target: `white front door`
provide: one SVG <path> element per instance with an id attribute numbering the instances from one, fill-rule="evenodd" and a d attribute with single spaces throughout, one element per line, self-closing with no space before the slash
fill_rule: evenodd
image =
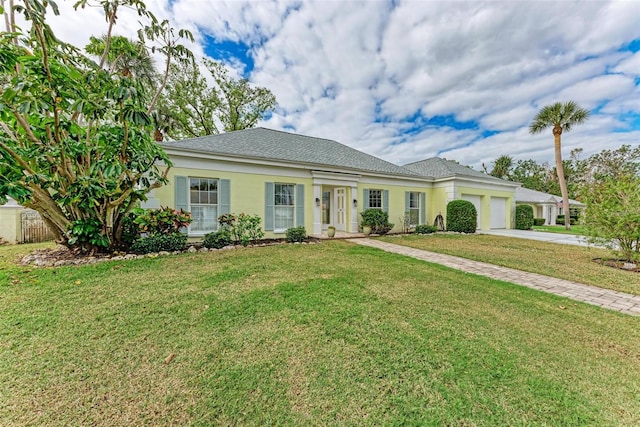
<path id="1" fill-rule="evenodd" d="M 347 216 L 346 201 L 346 188 L 334 188 L 334 195 L 335 201 L 334 205 L 335 223 L 336 230 L 342 231 L 346 231 Z"/>

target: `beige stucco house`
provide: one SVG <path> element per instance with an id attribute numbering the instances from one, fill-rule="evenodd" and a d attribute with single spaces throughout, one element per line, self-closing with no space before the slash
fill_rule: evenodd
<path id="1" fill-rule="evenodd" d="M 289 227 L 304 226 L 309 234 L 322 235 L 330 225 L 345 233 L 358 233 L 361 212 L 369 207 L 387 211 L 396 233 L 402 230 L 402 218 L 408 214 L 413 225 L 432 224 L 438 214 L 446 215 L 446 204 L 453 199 L 468 199 L 477 206 L 479 229 L 511 228 L 517 184 L 497 179 L 446 160 L 435 158 L 400 166 L 354 149 L 335 141 L 262 128 L 256 128 L 185 140 L 160 143 L 174 164 L 168 175 L 169 184 L 152 192 L 147 207 L 170 206 L 192 212 L 193 221 L 188 231 L 190 236 L 199 237 L 217 229 L 217 216 L 228 212 L 260 215 L 267 237 L 282 237 Z"/>

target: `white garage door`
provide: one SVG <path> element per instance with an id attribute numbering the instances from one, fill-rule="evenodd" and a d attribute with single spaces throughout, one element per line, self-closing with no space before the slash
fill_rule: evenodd
<path id="1" fill-rule="evenodd" d="M 465 200 L 469 201 L 473 203 L 476 209 L 477 213 L 477 228 L 479 229 L 481 225 L 481 214 L 482 216 L 481 207 L 481 196 L 476 195 L 462 194 L 462 199 Z"/>
<path id="2" fill-rule="evenodd" d="M 491 229 L 502 229 L 506 228 L 506 211 L 507 199 L 500 197 L 491 197 Z"/>

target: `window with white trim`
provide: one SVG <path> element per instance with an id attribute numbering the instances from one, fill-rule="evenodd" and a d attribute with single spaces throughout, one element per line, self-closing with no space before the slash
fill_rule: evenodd
<path id="1" fill-rule="evenodd" d="M 369 208 L 375 208 L 382 209 L 383 205 L 382 204 L 382 190 L 372 189 L 370 189 L 369 192 L 369 205 L 368 203 Z"/>
<path id="2" fill-rule="evenodd" d="M 420 216 L 420 192 L 409 192 L 409 213 L 410 225 L 414 226 L 419 224 Z"/>
<path id="3" fill-rule="evenodd" d="M 274 190 L 274 232 L 281 232 L 295 226 L 295 202 L 294 198 L 295 190 L 295 184 L 275 183 Z"/>
<path id="4" fill-rule="evenodd" d="M 192 215 L 192 222 L 189 228 L 191 234 L 205 234 L 217 230 L 218 222 L 218 180 L 207 178 L 189 178 L 189 209 Z"/>

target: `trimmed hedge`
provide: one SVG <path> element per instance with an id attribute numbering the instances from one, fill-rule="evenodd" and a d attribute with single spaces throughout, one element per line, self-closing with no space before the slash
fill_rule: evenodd
<path id="1" fill-rule="evenodd" d="M 470 233 L 475 233 L 477 226 L 477 212 L 475 207 L 472 202 L 465 200 L 453 200 L 447 204 L 446 223 L 447 231 Z"/>
<path id="2" fill-rule="evenodd" d="M 528 205 L 517 205 L 515 212 L 515 228 L 521 230 L 527 230 L 531 229 L 534 223 L 534 217 L 533 210 L 532 206 Z"/>
<path id="3" fill-rule="evenodd" d="M 559 225 L 565 225 L 565 215 L 558 215 L 556 219 L 556 224 Z M 578 217 L 576 216 L 570 216 L 570 224 L 573 225 L 577 223 L 578 221 Z"/>
<path id="4" fill-rule="evenodd" d="M 159 234 L 153 235 L 136 240 L 131 247 L 131 249 L 134 253 L 141 254 L 145 254 L 163 251 L 171 252 L 176 251 L 182 251 L 186 247 L 187 235 L 179 233 L 174 233 L 170 234 Z"/>
<path id="5" fill-rule="evenodd" d="M 540 226 L 544 225 L 545 221 L 545 218 L 534 218 L 534 226 Z"/>
<path id="6" fill-rule="evenodd" d="M 415 230 L 414 229 L 415 234 L 430 234 L 434 233 L 438 231 L 437 227 L 425 224 L 419 224 L 421 225 L 416 225 Z"/>

